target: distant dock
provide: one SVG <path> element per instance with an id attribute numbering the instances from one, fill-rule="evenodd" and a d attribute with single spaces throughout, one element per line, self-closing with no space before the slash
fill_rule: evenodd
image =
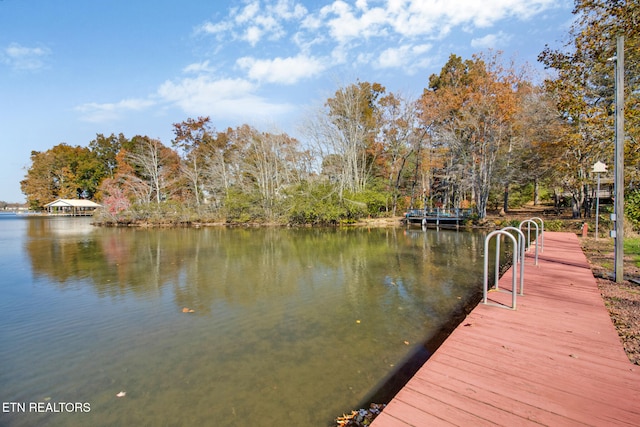
<path id="1" fill-rule="evenodd" d="M 457 228 L 470 218 L 472 211 L 471 209 L 446 209 L 436 208 L 434 209 L 411 209 L 406 212 L 405 219 L 407 225 L 418 225 L 424 227 L 434 226 L 435 227 L 453 227 Z"/>

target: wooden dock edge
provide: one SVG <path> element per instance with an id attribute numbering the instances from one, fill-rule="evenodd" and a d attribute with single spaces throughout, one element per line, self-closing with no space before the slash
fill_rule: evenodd
<path id="1" fill-rule="evenodd" d="M 529 256 L 525 264 L 525 295 L 518 298 L 517 311 L 479 303 L 389 403 L 371 425 L 375 427 L 417 426 L 619 426 L 640 426 L 640 370 L 627 359 L 576 235 L 572 233 L 545 232 L 544 252 L 540 254 L 538 267 Z M 490 293 L 490 299 L 496 304 L 512 298 L 508 292 Z M 502 289 L 510 289 L 511 272 L 507 272 L 499 282 Z"/>

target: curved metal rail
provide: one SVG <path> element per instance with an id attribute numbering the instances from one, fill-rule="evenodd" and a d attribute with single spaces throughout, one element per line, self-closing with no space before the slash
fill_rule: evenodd
<path id="1" fill-rule="evenodd" d="M 512 240 L 514 250 L 513 251 L 513 265 L 514 267 L 512 271 L 512 303 L 510 308 L 515 311 L 516 307 L 516 297 L 517 293 L 516 274 L 516 267 L 518 260 L 518 253 L 519 245 L 514 235 L 505 230 L 497 230 L 488 234 L 485 239 L 484 250 L 484 273 L 483 296 L 483 303 L 488 304 L 488 264 L 489 242 L 494 236 L 498 236 L 496 246 L 496 265 L 499 266 L 499 259 L 500 255 L 499 250 L 499 240 L 501 236 L 506 236 Z M 498 280 L 499 272 L 497 267 L 496 272 L 496 280 L 494 286 L 498 289 Z"/>
<path id="2" fill-rule="evenodd" d="M 536 235 L 534 240 L 535 244 L 535 265 L 538 265 L 538 253 L 540 245 L 539 242 L 539 238 L 540 236 L 538 223 L 532 219 L 528 219 L 521 222 L 518 229 L 522 230 L 523 225 L 527 224 L 527 247 L 531 249 L 531 242 L 532 244 L 531 235 L 531 223 L 535 226 Z"/>

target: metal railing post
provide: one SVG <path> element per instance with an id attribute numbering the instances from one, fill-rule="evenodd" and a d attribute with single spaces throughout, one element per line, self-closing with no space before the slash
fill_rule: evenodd
<path id="1" fill-rule="evenodd" d="M 485 239 L 484 250 L 484 263 L 483 298 L 483 303 L 487 305 L 488 295 L 488 262 L 489 242 L 492 237 L 497 236 L 496 245 L 496 257 L 499 265 L 499 246 L 500 236 L 508 236 L 512 241 L 514 250 L 513 251 L 513 256 L 512 263 L 513 261 L 512 282 L 512 304 L 511 309 L 516 310 L 516 304 L 517 288 L 515 267 L 517 266 L 518 250 L 518 245 L 515 236 L 507 231 L 503 230 L 497 230 L 488 234 Z M 498 290 L 498 280 L 496 280 L 495 286 Z"/>
<path id="2" fill-rule="evenodd" d="M 538 265 L 538 255 L 539 245 L 538 241 L 539 235 L 539 228 L 537 222 L 529 219 L 530 220 L 525 220 L 520 223 L 519 228 L 521 230 L 522 230 L 522 226 L 526 223 L 528 228 L 527 231 L 527 246 L 530 247 L 531 243 L 530 229 L 530 225 L 533 224 L 535 227 L 536 231 L 535 242 L 536 242 L 535 249 L 535 265 Z"/>
<path id="3" fill-rule="evenodd" d="M 540 221 L 540 252 L 542 253 L 544 250 L 544 222 L 542 218 L 538 217 L 533 217 L 529 219 L 535 222 Z"/>
<path id="4" fill-rule="evenodd" d="M 505 227 L 501 230 L 507 231 L 512 230 L 519 234 L 518 235 L 518 249 L 517 249 L 520 266 L 519 278 L 520 286 L 520 295 L 524 295 L 523 289 L 524 287 L 524 270 L 525 248 L 524 234 L 519 228 L 508 226 L 510 227 Z M 515 263 L 513 268 L 516 267 Z"/>

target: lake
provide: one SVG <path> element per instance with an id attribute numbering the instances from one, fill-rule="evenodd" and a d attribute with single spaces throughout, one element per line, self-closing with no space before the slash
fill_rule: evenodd
<path id="1" fill-rule="evenodd" d="M 482 288 L 482 256 L 484 233 L 396 228 L 373 229 L 199 228 L 157 229 L 100 228 L 90 225 L 91 218 L 55 218 L 0 215 L 0 390 L 1 426 L 153 426 L 186 425 L 256 426 L 296 425 L 329 426 L 337 416 L 356 408 L 439 330 L 455 310 Z"/>

